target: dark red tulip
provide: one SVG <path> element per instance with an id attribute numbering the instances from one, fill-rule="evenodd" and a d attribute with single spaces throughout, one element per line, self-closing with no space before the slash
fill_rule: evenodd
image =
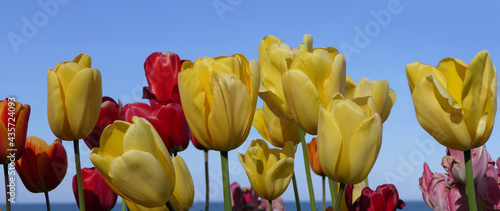
<path id="1" fill-rule="evenodd" d="M 393 211 L 397 209 L 401 209 L 406 206 L 404 201 L 400 200 L 396 187 L 392 184 L 383 184 L 385 185 L 378 186 L 375 192 L 368 187 L 363 188 L 361 195 L 353 204 L 352 201 L 352 197 L 353 185 L 346 185 L 345 194 L 345 198 L 348 210 L 352 211 L 356 210 L 369 211 Z"/>
<path id="2" fill-rule="evenodd" d="M 157 100 L 161 104 L 167 104 L 172 102 L 176 103 L 181 104 L 180 99 L 178 87 L 178 74 L 181 70 L 181 66 L 182 62 L 177 54 L 168 52 L 156 52 L 148 56 L 144 64 L 145 72 L 149 87 L 144 87 L 144 98 Z"/>
<path id="3" fill-rule="evenodd" d="M 154 126 L 170 153 L 176 153 L 185 149 L 186 149 L 189 143 L 189 129 L 181 106 L 176 103 L 169 103 L 166 105 L 161 105 L 153 101 L 154 105 L 150 106 L 144 103 L 132 103 L 124 106 L 124 112 L 125 120 L 132 123 L 132 117 L 136 116 L 145 118 Z"/>
<path id="4" fill-rule="evenodd" d="M 101 173 L 94 167 L 90 168 L 82 168 L 82 176 L 83 186 L 85 201 L 85 206 L 87 210 L 100 211 L 107 211 L 111 210 L 115 206 L 117 199 L 117 195 L 105 182 L 103 178 Z M 79 208 L 78 192 L 76 186 L 76 175 L 74 175 L 72 184 L 73 192 L 78 206 Z"/>
<path id="5" fill-rule="evenodd" d="M 196 138 L 192 132 L 190 132 L 190 138 L 192 143 L 195 147 L 196 148 L 200 150 L 207 150 L 204 146 L 199 143 Z"/>
<path id="6" fill-rule="evenodd" d="M 117 103 L 114 99 L 106 96 L 102 98 L 102 101 L 99 116 L 96 125 L 92 131 L 84 140 L 87 146 L 91 149 L 95 147 L 99 147 L 100 139 L 102 133 L 105 128 L 116 120 L 124 120 L 121 102 Z"/>

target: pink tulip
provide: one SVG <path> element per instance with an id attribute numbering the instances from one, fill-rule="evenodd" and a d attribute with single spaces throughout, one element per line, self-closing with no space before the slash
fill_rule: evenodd
<path id="1" fill-rule="evenodd" d="M 282 211 L 286 210 L 285 207 L 283 199 L 280 197 L 272 201 L 272 211 Z M 261 206 L 259 207 L 261 210 L 270 211 L 269 207 L 269 203 L 268 200 L 261 200 Z"/>
<path id="2" fill-rule="evenodd" d="M 447 156 L 443 157 L 441 165 L 443 166 L 445 170 L 453 176 L 453 178 L 460 182 L 465 184 L 465 165 L 463 151 L 455 150 L 447 148 Z M 487 170 L 488 158 L 487 160 L 488 154 L 484 145 L 482 146 L 471 150 L 471 157 L 472 161 L 474 182 L 477 182 L 479 178 L 483 176 Z"/>
<path id="3" fill-rule="evenodd" d="M 423 198 L 427 205 L 435 210 L 449 210 L 449 195 L 448 197 L 449 192 L 447 188 L 451 180 L 447 174 L 437 173 L 432 173 L 427 163 L 424 163 L 424 169 L 422 177 L 419 179 L 419 183 Z"/>

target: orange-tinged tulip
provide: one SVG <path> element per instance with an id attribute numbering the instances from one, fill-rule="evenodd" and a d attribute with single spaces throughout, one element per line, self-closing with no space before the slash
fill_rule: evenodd
<path id="1" fill-rule="evenodd" d="M 321 168 L 321 167 L 318 155 L 317 142 L 317 138 L 313 138 L 310 143 L 307 144 L 307 149 L 309 161 L 311 168 L 317 175 L 322 176 L 326 176 Z"/>
<path id="2" fill-rule="evenodd" d="M 214 58 L 206 57 L 197 60 L 193 63 L 187 61 L 183 63 L 178 82 L 180 95 L 185 116 L 191 130 L 197 139 L 205 148 L 220 151 L 229 151 L 238 147 L 245 141 L 250 131 L 257 101 L 260 77 L 259 74 L 259 64 L 255 61 L 248 61 L 242 54 L 235 54 L 231 56 L 223 56 Z"/>
<path id="3" fill-rule="evenodd" d="M 477 54 L 468 66 L 460 59 L 448 58 L 443 59 L 436 67 L 416 62 L 407 65 L 406 69 L 409 86 L 411 91 L 417 119 L 422 127 L 441 144 L 452 149 L 464 151 L 481 146 L 486 143 L 490 136 L 493 128 L 497 107 L 497 84 L 496 71 L 488 51 L 482 51 Z"/>
<path id="4" fill-rule="evenodd" d="M 68 164 L 67 154 L 60 139 L 57 139 L 49 145 L 43 140 L 35 136 L 31 136 L 26 139 L 26 143 L 23 156 L 16 163 L 16 169 L 23 183 L 28 190 L 33 193 L 46 192 L 53 190 L 59 185 L 66 175 Z"/>
<path id="5" fill-rule="evenodd" d="M 22 104 L 18 102 L 14 102 L 7 98 L 4 100 L 0 101 L 0 121 L 1 119 L 0 128 L 0 164 L 6 164 L 12 161 L 18 160 L 22 156 L 25 146 L 27 130 L 28 126 L 28 122 L 30 114 L 30 106 L 27 104 Z M 12 157 L 15 159 L 10 158 L 11 153 L 16 154 Z M 16 151 L 9 151 L 14 150 Z"/>
<path id="6" fill-rule="evenodd" d="M 47 89 L 48 93 L 47 102 L 47 114 L 50 127 L 55 136 L 63 140 L 69 140 L 82 139 L 88 136 L 94 128 L 97 122 L 99 116 L 102 98 L 102 88 L 101 75 L 98 69 L 95 68 L 91 69 L 91 61 L 90 56 L 84 54 L 80 54 L 71 62 L 58 63 L 54 69 L 50 68 L 47 74 Z"/>

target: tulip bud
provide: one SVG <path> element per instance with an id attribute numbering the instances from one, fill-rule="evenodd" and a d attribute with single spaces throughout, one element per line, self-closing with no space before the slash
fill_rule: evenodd
<path id="1" fill-rule="evenodd" d="M 22 156 L 25 146 L 28 124 L 29 119 L 31 110 L 28 104 L 23 104 L 9 100 L 9 98 L 0 101 L 0 164 L 6 165 L 10 162 L 18 160 Z M 11 153 L 9 150 L 15 150 L 15 156 L 12 158 L 9 157 Z"/>

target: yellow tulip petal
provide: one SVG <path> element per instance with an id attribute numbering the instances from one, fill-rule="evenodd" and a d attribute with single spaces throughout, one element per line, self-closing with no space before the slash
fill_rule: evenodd
<path id="1" fill-rule="evenodd" d="M 91 151 L 90 158 L 91 160 L 94 165 L 102 174 L 103 178 L 108 186 L 117 194 L 119 195 L 123 198 L 131 200 L 127 196 L 119 190 L 117 188 L 112 182 L 112 178 L 109 175 L 110 170 L 112 161 L 112 159 L 103 157 L 99 154 L 100 149 L 96 147 Z"/>
<path id="2" fill-rule="evenodd" d="M 282 78 L 284 91 L 286 98 L 287 103 L 294 118 L 304 131 L 312 135 L 316 135 L 317 133 L 318 115 L 319 109 L 322 105 L 322 102 L 318 93 L 313 83 L 309 79 L 306 74 L 299 70 L 292 69 L 284 73 Z"/>
<path id="3" fill-rule="evenodd" d="M 49 124 L 52 131 L 57 137 L 61 139 L 66 140 L 71 139 L 63 131 L 67 131 L 69 126 L 67 121 L 65 118 L 66 110 L 64 106 L 64 96 L 61 89 L 61 85 L 55 72 L 50 69 L 47 74 L 47 94 L 48 92 L 47 101 L 47 115 Z"/>
<path id="4" fill-rule="evenodd" d="M 125 121 L 117 120 L 112 124 L 106 127 L 103 132 L 101 136 L 99 151 L 100 155 L 111 159 L 122 155 L 124 151 L 123 150 L 123 139 L 127 131 L 131 124 Z"/>
<path id="5" fill-rule="evenodd" d="M 340 54 L 338 54 L 334 59 L 331 72 L 327 79 L 324 82 L 323 87 L 324 85 L 325 94 L 326 98 L 322 98 L 323 102 L 324 107 L 325 106 L 329 103 L 330 97 L 337 93 L 337 92 L 342 94 L 343 95 L 345 94 L 346 86 L 346 61 L 344 55 Z"/>
<path id="6" fill-rule="evenodd" d="M 356 86 L 356 85 L 351 76 L 347 75 L 346 76 L 346 84 L 345 95 L 344 95 L 346 99 L 350 99 L 354 97 L 354 93 Z"/>
<path id="7" fill-rule="evenodd" d="M 89 55 L 85 54 L 81 54 L 74 58 L 73 62 L 77 63 L 81 66 L 83 67 L 81 68 L 91 68 L 91 57 Z"/>
<path id="8" fill-rule="evenodd" d="M 166 205 L 160 206 L 162 207 L 147 208 L 140 205 L 129 200 L 125 200 L 126 204 L 127 204 L 127 208 L 131 211 L 169 211 L 169 210 Z"/>
<path id="9" fill-rule="evenodd" d="M 390 89 L 389 92 L 389 97 L 386 102 L 386 106 L 385 104 L 384 109 L 382 112 L 382 117 L 381 115 L 382 122 L 385 122 L 387 119 L 391 111 L 391 110 L 395 103 L 397 96 L 394 90 Z"/>
<path id="10" fill-rule="evenodd" d="M 411 93 L 412 92 L 413 93 L 414 88 L 418 82 L 420 80 L 424 77 L 428 75 L 433 75 L 436 79 L 443 87 L 447 87 L 447 80 L 446 78 L 439 70 L 434 67 L 430 65 L 426 65 L 419 62 L 414 62 L 412 63 L 407 65 L 406 68 L 407 77 Z"/>
<path id="11" fill-rule="evenodd" d="M 446 87 L 448 91 L 455 100 L 461 105 L 462 97 L 462 88 L 464 79 L 466 75 L 467 65 L 463 63 L 463 61 L 457 59 L 451 58 L 446 58 L 441 60 L 436 68 L 441 71 L 441 72 L 446 78 L 448 82 Z"/>
<path id="12" fill-rule="evenodd" d="M 175 187 L 174 191 L 170 199 L 170 201 L 175 209 L 181 211 L 188 211 L 193 204 L 194 198 L 194 186 L 192 178 L 190 172 L 181 156 L 177 156 L 172 159 L 173 160 L 173 164 L 175 171 L 176 176 Z"/>
<path id="13" fill-rule="evenodd" d="M 250 71 L 251 89 L 248 90 L 250 94 L 249 95 L 251 99 L 251 105 L 252 110 L 251 114 L 253 115 L 254 111 L 255 110 L 258 98 L 260 86 L 260 68 L 259 63 L 255 60 L 251 60 L 249 64 Z M 253 116 L 250 118 L 253 119 Z"/>
<path id="14" fill-rule="evenodd" d="M 263 109 L 256 109 L 254 116 L 254 118 L 252 124 L 257 130 L 260 135 L 266 140 L 270 142 L 272 142 L 272 140 L 270 136 L 269 137 L 269 132 L 264 120 L 263 111 Z"/>
<path id="15" fill-rule="evenodd" d="M 303 37 L 303 41 L 301 45 L 299 45 L 299 50 L 303 51 L 308 52 L 312 51 L 313 47 L 313 38 L 311 34 L 305 34 Z"/>
<path id="16" fill-rule="evenodd" d="M 263 117 L 265 124 L 267 127 L 267 131 L 271 139 L 270 144 L 271 142 L 273 146 L 282 148 L 286 141 L 292 141 L 296 144 L 300 142 L 300 137 L 298 129 L 298 126 L 294 120 L 289 120 L 280 118 L 273 113 L 265 102 L 263 105 Z"/>
<path id="17" fill-rule="evenodd" d="M 377 113 L 375 115 L 367 119 L 358 127 L 356 132 L 348 143 L 349 147 L 349 154 L 348 156 L 349 160 L 347 168 L 350 169 L 346 172 L 350 172 L 349 182 L 344 181 L 349 184 L 354 184 L 358 183 L 362 181 L 367 177 L 373 166 L 376 160 L 381 147 L 382 139 L 382 125 L 380 117 Z"/>
<path id="18" fill-rule="evenodd" d="M 444 146 L 457 150 L 468 150 L 471 145 L 471 138 L 469 134 L 463 117 L 462 110 L 445 89 L 433 76 L 430 75 L 425 77 L 416 84 L 412 95 L 417 118 L 421 126 L 433 137 Z"/>
<path id="19" fill-rule="evenodd" d="M 179 73 L 178 78 L 179 93 L 182 103 L 185 116 L 188 123 L 191 131 L 197 139 L 203 146 L 207 148 L 211 148 L 211 137 L 208 133 L 208 127 L 206 124 L 207 117 L 210 110 L 207 110 L 205 102 L 205 94 L 202 90 L 202 85 L 198 79 L 194 70 L 195 69 L 186 69 Z"/>
<path id="20" fill-rule="evenodd" d="M 494 77 L 494 67 L 487 51 L 482 51 L 476 55 L 470 64 L 467 70 L 467 74 L 463 85 L 462 98 L 462 107 L 464 111 L 464 116 L 469 132 L 473 139 L 473 144 L 478 141 L 475 137 L 480 138 L 481 136 L 477 137 L 477 130 L 482 118 L 485 113 L 490 112 L 486 108 L 492 93 L 491 88 L 492 80 Z M 479 132 L 483 134 L 485 132 Z"/>
<path id="21" fill-rule="evenodd" d="M 88 108 L 86 108 L 88 113 L 90 114 L 94 114 L 95 115 L 90 115 L 86 118 L 88 118 L 88 122 L 86 123 L 86 127 L 91 130 L 93 130 L 93 129 L 96 124 L 98 120 L 102 101 L 102 81 L 101 74 L 98 69 L 94 68 L 92 69 L 94 78 L 91 87 L 91 94 L 89 98 L 89 104 Z"/>
<path id="22" fill-rule="evenodd" d="M 362 107 L 350 100 L 338 99 L 340 100 L 332 100 L 332 110 L 331 112 L 334 117 L 336 122 L 338 123 L 341 130 L 342 136 L 344 140 L 350 140 L 360 124 L 370 115 L 366 115 L 366 110 L 368 106 Z M 358 98 L 361 102 L 363 99 Z M 367 100 L 367 97 L 363 98 Z"/>
<path id="23" fill-rule="evenodd" d="M 63 91 L 64 95 L 66 95 L 66 90 L 73 79 L 78 72 L 82 70 L 81 66 L 76 63 L 70 62 L 64 62 L 56 65 L 55 69 L 54 67 L 54 72 L 56 73 L 59 80 L 61 84 L 61 88 Z"/>
<path id="24" fill-rule="evenodd" d="M 208 117 L 208 126 L 210 130 L 210 134 L 215 134 L 217 138 L 214 149 L 221 151 L 228 151 L 239 147 L 247 137 L 243 137 L 245 134 L 253 117 L 251 110 L 251 100 L 247 90 L 243 83 L 237 78 L 231 75 L 223 73 L 214 73 L 212 80 L 212 86 L 214 102 L 214 105 Z"/>
<path id="25" fill-rule="evenodd" d="M 75 139 L 81 139 L 86 137 L 92 130 L 96 122 L 91 125 L 90 116 L 94 115 L 98 116 L 99 112 L 95 113 L 91 113 L 91 107 L 96 105 L 91 105 L 91 96 L 94 94 L 98 95 L 102 93 L 91 93 L 92 87 L 96 85 L 93 83 L 94 77 L 94 72 L 90 69 L 86 68 L 81 70 L 76 74 L 71 82 L 68 86 L 66 93 L 65 103 L 67 112 L 67 117 L 70 127 L 72 135 Z M 99 110 L 100 108 L 100 102 L 99 105 Z"/>
<path id="26" fill-rule="evenodd" d="M 162 167 L 155 157 L 149 153 L 144 152 L 137 150 L 132 150 L 124 153 L 122 157 L 115 158 L 111 164 L 111 170 L 109 175 L 118 190 L 130 197 L 130 199 L 145 207 L 158 207 L 164 205 L 169 200 L 175 184 L 171 180 L 165 179 L 172 176 L 164 174 Z"/>
<path id="27" fill-rule="evenodd" d="M 318 125 L 319 129 L 318 138 L 317 136 L 318 154 L 319 158 L 321 167 L 324 173 L 331 179 L 336 180 L 338 172 L 337 168 L 342 148 L 342 141 L 343 137 L 339 127 L 334 119 L 333 115 L 321 107 Z"/>
<path id="28" fill-rule="evenodd" d="M 287 159 L 282 159 L 276 162 L 267 172 L 265 176 L 266 186 L 268 196 L 263 198 L 270 200 L 273 200 L 277 198 L 282 195 L 287 188 L 292 177 L 294 169 L 294 158 L 285 158 Z"/>
<path id="29" fill-rule="evenodd" d="M 293 119 L 293 117 L 290 112 L 288 106 L 284 100 L 286 98 L 280 98 L 276 93 L 272 92 L 264 87 L 261 87 L 259 91 L 259 96 L 270 108 L 273 113 L 277 116 L 281 118 L 289 119 Z"/>
<path id="30" fill-rule="evenodd" d="M 254 189 L 255 193 L 261 197 L 265 196 L 267 192 L 264 177 L 264 170 L 262 161 L 251 158 L 251 154 L 253 154 L 257 151 L 257 147 L 250 147 L 245 154 L 239 154 L 239 157 L 240 161 L 246 172 L 252 187 Z"/>

